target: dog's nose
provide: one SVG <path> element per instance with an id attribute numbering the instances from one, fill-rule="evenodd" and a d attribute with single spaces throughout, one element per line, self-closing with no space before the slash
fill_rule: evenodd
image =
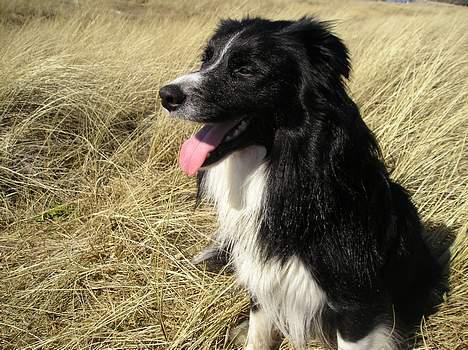
<path id="1" fill-rule="evenodd" d="M 174 111 L 183 103 L 186 98 L 186 96 L 180 87 L 177 85 L 170 84 L 162 87 L 159 92 L 159 96 L 160 96 L 163 107 L 170 111 Z"/>

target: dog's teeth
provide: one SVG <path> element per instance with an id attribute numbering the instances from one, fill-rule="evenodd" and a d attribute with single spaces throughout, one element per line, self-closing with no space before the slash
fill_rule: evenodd
<path id="1" fill-rule="evenodd" d="M 238 136 L 244 131 L 247 129 L 248 123 L 246 120 L 242 120 L 239 124 L 226 135 L 225 140 L 226 141 L 230 141 Z"/>

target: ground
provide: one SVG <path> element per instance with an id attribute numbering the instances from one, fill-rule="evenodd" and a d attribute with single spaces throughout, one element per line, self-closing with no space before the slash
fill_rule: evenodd
<path id="1" fill-rule="evenodd" d="M 414 349 L 466 349 L 468 340 L 468 234 L 468 159 L 466 145 L 468 130 L 468 8 L 424 2 L 403 5 L 368 1 L 296 1 L 275 0 L 220 2 L 211 0 L 189 1 L 48 0 L 37 1 L 0 1 L 0 349 L 234 349 L 227 336 L 229 330 L 245 316 L 248 305 L 246 295 L 236 287 L 231 275 L 210 273 L 190 263 L 190 258 L 206 244 L 217 223 L 209 205 L 194 209 L 195 180 L 184 176 L 177 166 L 177 152 L 182 141 L 198 127 L 170 119 L 162 111 L 157 95 L 160 85 L 197 66 L 201 48 L 220 18 L 261 15 L 271 18 L 297 18 L 308 14 L 335 21 L 335 29 L 351 50 L 353 69 L 349 90 L 378 139 L 393 177 L 409 189 L 433 243 L 441 253 L 450 254 L 450 291 L 437 313 L 422 321 Z"/>

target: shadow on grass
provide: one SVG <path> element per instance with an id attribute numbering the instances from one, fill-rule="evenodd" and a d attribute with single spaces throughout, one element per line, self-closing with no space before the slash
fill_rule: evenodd
<path id="1" fill-rule="evenodd" d="M 440 222 L 436 223 L 428 220 L 427 222 L 423 223 L 424 231 L 424 239 L 425 239 L 429 249 L 434 257 L 438 260 L 442 268 L 442 274 L 439 286 L 435 292 L 434 300 L 433 304 L 435 305 L 433 309 L 430 313 L 436 312 L 439 304 L 443 302 L 444 296 L 448 291 L 449 287 L 449 279 L 451 255 L 450 248 L 454 242 L 456 236 L 453 229 Z"/>
<path id="2" fill-rule="evenodd" d="M 441 277 L 437 286 L 434 290 L 430 300 L 430 304 L 424 315 L 425 318 L 437 312 L 449 293 L 449 285 L 450 269 L 451 255 L 450 248 L 454 242 L 456 237 L 454 230 L 443 223 L 439 222 L 427 221 L 423 223 L 423 235 L 429 249 L 432 254 L 437 260 L 442 267 Z M 422 337 L 414 335 L 409 338 L 402 348 L 407 350 L 414 349 L 418 344 L 422 344 Z"/>

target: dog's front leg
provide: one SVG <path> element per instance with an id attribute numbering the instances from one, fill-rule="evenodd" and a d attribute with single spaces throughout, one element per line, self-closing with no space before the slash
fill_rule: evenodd
<path id="1" fill-rule="evenodd" d="M 251 299 L 250 318 L 231 330 L 230 334 L 230 338 L 236 346 L 243 346 L 245 350 L 276 350 L 280 347 L 282 340 L 272 321 L 272 319 L 268 317 L 265 311 L 260 308 L 260 306 Z"/>
<path id="2" fill-rule="evenodd" d="M 262 308 L 257 303 L 252 303 L 250 315 L 247 339 L 247 344 L 245 350 L 275 350 L 279 349 L 281 342 L 281 338 L 278 334 L 275 328 L 272 320 Z"/>

